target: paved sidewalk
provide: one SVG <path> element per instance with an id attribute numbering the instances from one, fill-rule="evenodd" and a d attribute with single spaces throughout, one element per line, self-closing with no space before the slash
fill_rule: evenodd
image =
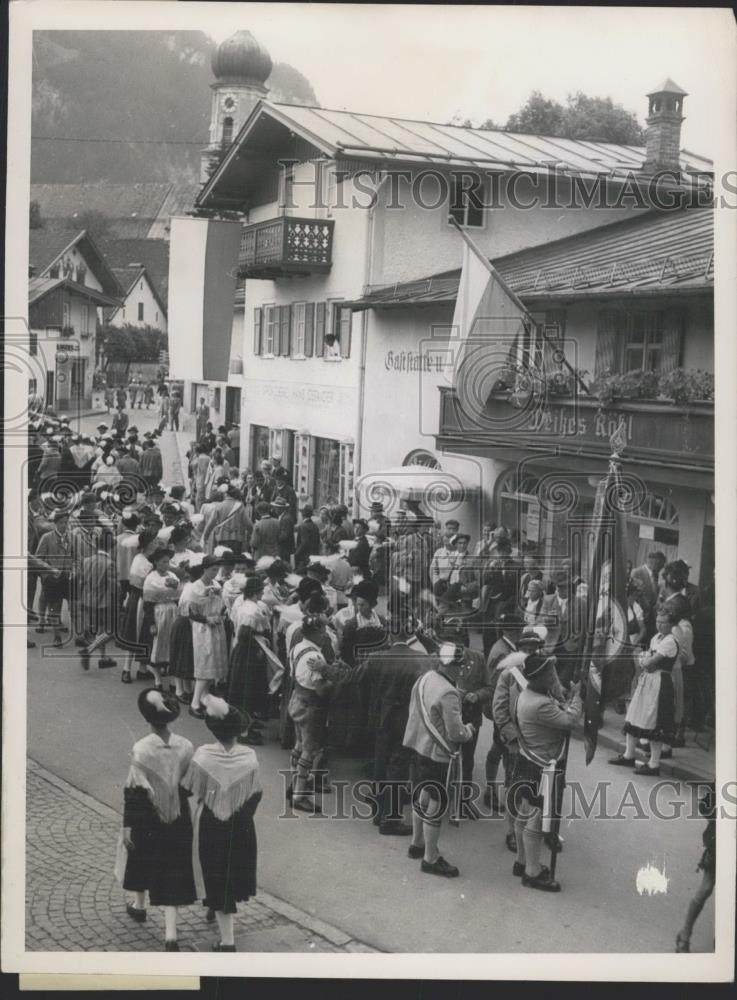
<path id="1" fill-rule="evenodd" d="M 715 749 L 713 732 L 696 733 L 691 730 L 686 730 L 686 746 L 682 748 L 674 748 L 672 758 L 660 761 L 660 776 L 688 782 L 707 782 L 715 780 Z M 603 754 L 608 750 L 619 752 L 624 749 L 624 738 L 622 731 L 624 716 L 618 714 L 610 708 L 605 711 L 604 722 L 598 738 L 599 753 Z M 641 759 L 646 760 L 645 756 L 641 754 Z"/>
<path id="2" fill-rule="evenodd" d="M 163 911 L 149 906 L 147 920 L 143 925 L 130 920 L 125 911 L 125 894 L 112 875 L 121 818 L 117 812 L 70 785 L 29 759 L 27 763 L 26 877 L 26 947 L 28 951 L 161 951 L 164 939 Z M 245 952 L 372 952 L 377 950 L 269 894 L 259 892 L 258 897 L 240 906 L 236 921 L 236 949 Z M 181 951 L 209 951 L 218 937 L 216 927 L 205 922 L 205 909 L 199 904 L 179 910 L 178 933 Z"/>

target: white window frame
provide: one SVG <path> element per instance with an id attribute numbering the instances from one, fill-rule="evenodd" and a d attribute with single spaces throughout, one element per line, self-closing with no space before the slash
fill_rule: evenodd
<path id="1" fill-rule="evenodd" d="M 478 175 L 481 182 L 481 196 L 484 203 L 481 208 L 481 220 L 480 224 L 472 224 L 468 222 L 469 205 L 468 198 L 468 188 L 464 188 L 463 220 L 457 220 L 463 228 L 474 230 L 483 230 L 486 228 L 487 218 L 486 200 L 487 184 L 486 178 L 482 175 Z M 452 173 L 450 177 L 448 204 L 448 217 L 452 214 L 451 210 L 453 205 L 455 192 L 454 189 L 454 178 Z M 453 226 L 452 222 L 448 221 L 446 225 Z"/>
<path id="2" fill-rule="evenodd" d="M 274 350 L 279 323 L 278 310 L 276 304 L 271 303 L 262 305 L 262 350 L 261 357 L 272 359 L 275 357 Z"/>
<path id="3" fill-rule="evenodd" d="M 328 309 L 327 310 L 325 338 L 330 334 L 334 334 L 337 319 L 336 314 L 336 310 L 340 310 L 345 299 L 328 299 L 327 302 Z M 339 339 L 330 346 L 324 338 L 323 347 L 323 354 L 322 361 L 332 363 L 343 361 L 340 348 L 340 343 Z"/>
<path id="4" fill-rule="evenodd" d="M 292 303 L 290 329 L 290 357 L 299 360 L 305 360 L 306 305 L 306 301 L 301 301 Z"/>

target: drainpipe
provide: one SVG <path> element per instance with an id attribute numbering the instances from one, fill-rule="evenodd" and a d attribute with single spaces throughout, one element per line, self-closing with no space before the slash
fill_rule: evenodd
<path id="1" fill-rule="evenodd" d="M 369 325 L 369 309 L 363 309 L 361 316 L 361 349 L 359 373 L 359 380 L 358 417 L 356 439 L 356 445 L 354 451 L 354 491 L 353 508 L 354 516 L 357 512 L 357 503 L 355 491 L 355 485 L 362 472 L 362 465 L 363 437 L 365 418 L 365 381 L 368 329 Z M 376 189 L 376 197 L 368 211 L 366 247 L 364 275 L 364 290 L 371 284 L 374 254 L 374 215 L 382 189 L 389 177 L 388 171 L 383 176 Z"/>

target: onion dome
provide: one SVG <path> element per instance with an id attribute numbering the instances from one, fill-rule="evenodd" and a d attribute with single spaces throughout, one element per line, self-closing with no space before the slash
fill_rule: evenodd
<path id="1" fill-rule="evenodd" d="M 253 83 L 263 86 L 271 73 L 273 64 L 268 52 L 248 30 L 241 30 L 223 41 L 213 53 L 211 64 L 214 75 L 218 80 L 223 80 Z"/>

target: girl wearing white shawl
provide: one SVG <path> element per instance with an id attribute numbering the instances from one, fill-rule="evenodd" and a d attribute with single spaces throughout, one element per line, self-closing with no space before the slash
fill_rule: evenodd
<path id="1" fill-rule="evenodd" d="M 193 796 L 193 823 L 192 864 L 197 895 L 208 909 L 214 911 L 221 937 L 220 942 L 213 945 L 213 951 L 235 952 L 233 925 L 238 902 L 247 900 L 256 893 L 257 842 L 253 817 L 262 795 L 257 756 L 251 748 L 237 744 L 237 737 L 249 724 L 242 714 L 219 698 L 207 694 L 203 700 L 206 707 L 205 723 L 218 742 L 198 747 L 182 784 Z"/>
<path id="2" fill-rule="evenodd" d="M 126 910 L 129 916 L 139 924 L 146 920 L 145 895 L 148 890 L 150 905 L 164 907 L 166 951 L 179 951 L 177 940 L 177 907 L 191 905 L 196 898 L 192 867 L 192 826 L 183 779 L 194 753 L 191 742 L 171 732 L 167 726 L 179 716 L 179 705 L 174 697 L 149 688 L 141 692 L 138 701 L 139 710 L 151 727 L 151 733 L 134 744 L 130 768 L 124 791 L 123 830 L 119 841 L 115 873 L 123 888 L 135 894 L 135 904 L 127 903 Z"/>
<path id="3" fill-rule="evenodd" d="M 143 585 L 143 601 L 152 617 L 145 620 L 151 621 L 151 633 L 153 637 L 148 665 L 149 669 L 154 675 L 157 689 L 161 689 L 161 678 L 169 663 L 171 631 L 177 617 L 179 599 L 181 595 L 181 585 L 177 576 L 169 570 L 170 549 L 160 548 L 151 554 L 150 559 L 154 569 L 146 578 Z"/>

